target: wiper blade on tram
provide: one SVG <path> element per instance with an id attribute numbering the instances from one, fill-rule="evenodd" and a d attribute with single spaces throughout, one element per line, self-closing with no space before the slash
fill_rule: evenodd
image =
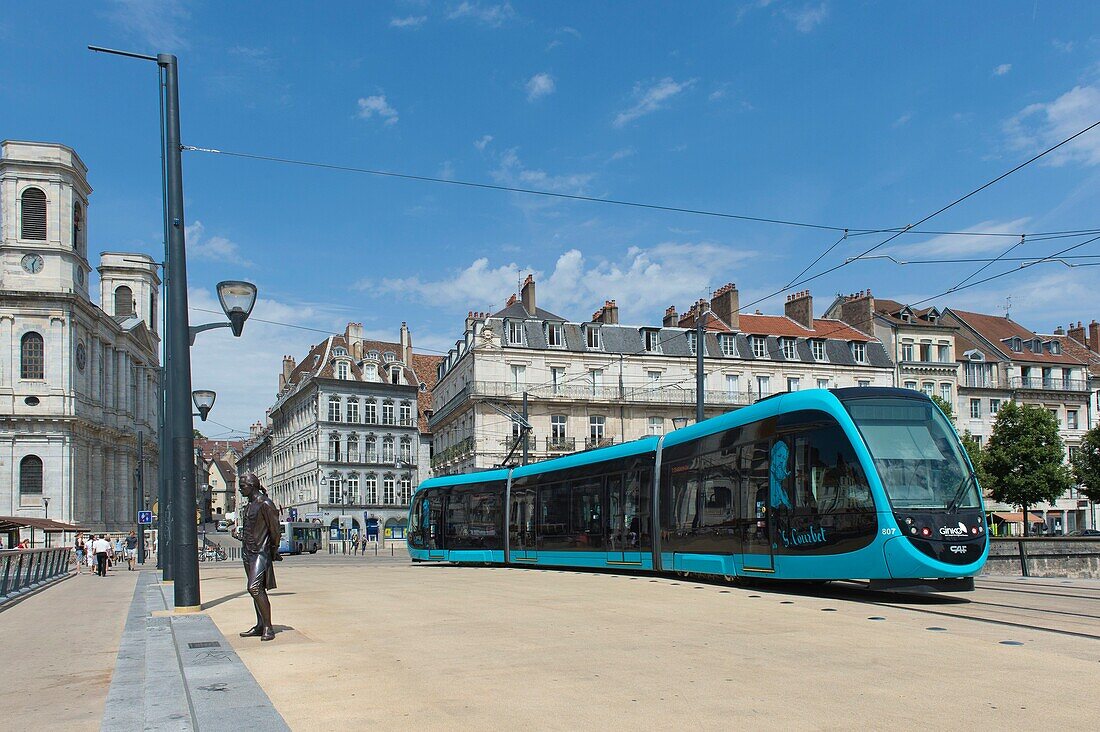
<path id="1" fill-rule="evenodd" d="M 974 473 L 969 473 L 962 480 L 953 497 L 947 504 L 946 509 L 948 513 L 957 513 L 959 508 L 959 504 L 971 482 L 975 480 Z"/>

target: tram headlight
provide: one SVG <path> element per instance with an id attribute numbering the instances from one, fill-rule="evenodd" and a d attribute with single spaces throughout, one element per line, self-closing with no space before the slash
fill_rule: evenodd
<path id="1" fill-rule="evenodd" d="M 912 525 L 913 521 L 912 517 L 906 517 L 905 522 L 908 525 Z"/>
<path id="2" fill-rule="evenodd" d="M 927 537 L 931 535 L 931 529 L 927 527 L 925 527 L 921 529 L 921 535 L 925 537 Z"/>

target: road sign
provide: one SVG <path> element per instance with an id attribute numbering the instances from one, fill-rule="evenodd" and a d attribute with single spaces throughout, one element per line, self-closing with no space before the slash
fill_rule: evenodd
<path id="1" fill-rule="evenodd" d="M 323 517 L 323 513 L 306 513 L 305 516 L 306 519 L 313 519 L 318 518 L 318 519 Z"/>
<path id="2" fill-rule="evenodd" d="M 153 518 L 153 511 L 138 511 L 138 523 L 144 525 L 148 525 L 152 524 Z"/>
<path id="3" fill-rule="evenodd" d="M 289 519 L 291 521 L 297 521 L 298 512 L 297 509 L 292 507 L 288 509 Z"/>

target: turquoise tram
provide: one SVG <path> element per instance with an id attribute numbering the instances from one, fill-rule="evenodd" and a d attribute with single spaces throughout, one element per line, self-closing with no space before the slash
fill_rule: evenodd
<path id="1" fill-rule="evenodd" d="M 981 494 L 973 469 L 951 423 L 925 394 L 905 389 L 864 387 L 782 393 L 743 408 L 666 434 L 518 467 L 434 478 L 421 483 L 410 506 L 408 545 L 412 560 L 528 566 L 581 567 L 814 581 L 867 580 L 873 589 L 968 590 L 988 557 L 989 540 Z"/>

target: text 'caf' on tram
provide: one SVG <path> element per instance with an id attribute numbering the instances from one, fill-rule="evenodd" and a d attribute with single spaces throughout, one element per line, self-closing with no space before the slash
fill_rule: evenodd
<path id="1" fill-rule="evenodd" d="M 410 506 L 408 547 L 414 561 L 627 569 L 796 580 L 868 580 L 872 589 L 969 590 L 988 556 L 988 535 L 979 486 L 959 438 L 946 417 L 923 393 L 905 389 L 863 387 L 786 393 L 670 433 L 514 468 L 434 478 L 421 483 Z"/>

